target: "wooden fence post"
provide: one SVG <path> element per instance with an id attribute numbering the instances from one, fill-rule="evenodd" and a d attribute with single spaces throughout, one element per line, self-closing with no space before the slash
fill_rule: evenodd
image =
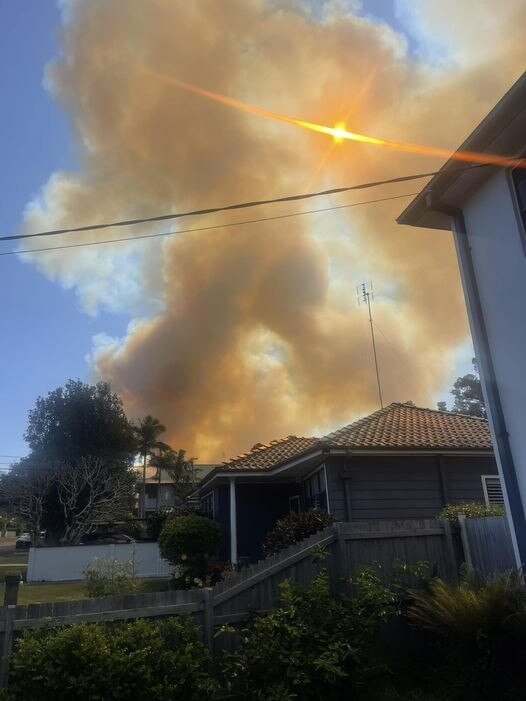
<path id="1" fill-rule="evenodd" d="M 203 598 L 203 635 L 205 644 L 212 653 L 213 651 L 214 620 L 214 611 L 213 592 L 212 588 L 203 588 L 202 592 Z"/>
<path id="2" fill-rule="evenodd" d="M 343 530 L 344 528 L 344 523 L 335 523 L 333 527 L 336 537 L 334 557 L 335 559 L 335 566 L 333 569 L 335 580 L 333 583 L 333 588 L 336 594 L 342 593 L 345 589 L 343 581 L 348 573 L 347 571 L 346 554 L 346 543 Z"/>
<path id="3" fill-rule="evenodd" d="M 451 525 L 448 519 L 440 520 L 440 523 L 444 531 L 444 540 L 446 557 L 450 564 L 448 575 L 452 578 L 452 583 L 457 584 L 458 582 L 458 574 L 459 564 L 457 561 L 456 551 L 454 545 Z"/>
<path id="4" fill-rule="evenodd" d="M 462 545 L 463 546 L 465 561 L 469 569 L 473 569 L 473 562 L 465 521 L 466 521 L 466 516 L 463 514 L 458 514 L 458 521 L 460 529 Z"/>
<path id="5" fill-rule="evenodd" d="M 9 669 L 9 657 L 12 652 L 14 620 L 16 606 L 11 605 L 4 608 L 4 627 L 2 647 L 2 656 L 0 660 L 0 687 L 7 687 L 8 683 Z"/>
<path id="6" fill-rule="evenodd" d="M 21 579 L 21 572 L 7 572 L 5 576 L 4 605 L 4 606 L 15 605 L 17 604 L 19 587 Z"/>

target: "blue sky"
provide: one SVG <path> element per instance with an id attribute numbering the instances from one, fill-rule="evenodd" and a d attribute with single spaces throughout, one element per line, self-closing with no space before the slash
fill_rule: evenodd
<path id="1" fill-rule="evenodd" d="M 94 319 L 81 312 L 74 292 L 64 290 L 43 276 L 16 256 L 0 257 L 0 384 L 2 395 L 0 402 L 0 467 L 10 460 L 6 456 L 26 454 L 27 447 L 22 437 L 26 425 L 27 413 L 37 397 L 62 384 L 70 377 L 87 378 L 88 368 L 84 356 L 90 351 L 92 336 L 100 332 L 119 335 L 124 331 L 128 318 L 102 314 Z M 60 18 L 54 0 L 17 0 L 2 3 L 2 20 L 0 24 L 0 92 L 3 106 L 0 112 L 0 141 L 1 145 L 0 190 L 2 197 L 0 212 L 0 230 L 3 235 L 17 231 L 23 210 L 54 170 L 75 167 L 75 147 L 68 121 L 43 86 L 44 66 L 58 51 L 56 33 Z M 0 250 L 8 250 L 12 247 L 3 243 Z"/>
<path id="2" fill-rule="evenodd" d="M 86 359 L 95 335 L 123 336 L 129 319 L 126 315 L 100 313 L 93 318 L 81 311 L 75 292 L 50 281 L 17 256 L 0 257 L 0 385 L 2 393 L 0 431 L 0 469 L 10 462 L 9 456 L 20 456 L 28 452 L 23 438 L 28 412 L 37 397 L 62 384 L 70 377 L 88 379 L 89 368 Z M 0 191 L 3 197 L 0 212 L 0 231 L 3 235 L 16 231 L 20 225 L 24 206 L 35 197 L 52 172 L 62 169 L 74 170 L 76 166 L 75 141 L 67 118 L 43 86 L 44 67 L 59 51 L 56 35 L 61 20 L 55 0 L 17 0 L 2 3 L 2 20 L 0 24 L 0 91 L 3 107 L 0 113 L 0 137 L 2 160 L 0 171 Z M 384 0 L 364 0 L 362 13 L 386 20 L 397 30 L 403 30 L 400 16 L 395 10 L 395 3 Z M 418 50 L 414 40 L 408 39 L 411 51 Z M 2 243 L 0 251 L 9 250 L 10 246 Z"/>

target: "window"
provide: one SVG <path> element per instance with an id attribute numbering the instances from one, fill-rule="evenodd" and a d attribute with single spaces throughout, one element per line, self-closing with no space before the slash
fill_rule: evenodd
<path id="1" fill-rule="evenodd" d="M 525 252 L 526 252 L 526 169 L 519 168 L 511 171 L 511 178 L 515 195 L 515 201 L 522 232 L 522 241 Z"/>
<path id="2" fill-rule="evenodd" d="M 201 510 L 203 514 L 210 517 L 210 518 L 214 518 L 215 514 L 214 503 L 214 493 L 215 492 L 211 491 L 202 498 L 200 504 Z"/>
<path id="3" fill-rule="evenodd" d="M 145 490 L 146 498 L 153 499 L 157 497 L 157 485 L 153 484 L 146 484 L 145 486 Z"/>
<path id="4" fill-rule="evenodd" d="M 289 509 L 291 513 L 293 512 L 298 514 L 301 510 L 300 499 L 300 495 L 296 495 L 289 498 Z"/>
<path id="5" fill-rule="evenodd" d="M 327 499 L 325 475 L 324 467 L 322 468 L 306 479 L 304 483 L 305 504 L 307 509 L 318 508 L 327 511 Z"/>
<path id="6" fill-rule="evenodd" d="M 482 476 L 482 483 L 486 505 L 504 505 L 504 500 L 502 488 L 499 477 L 492 475 L 488 476 Z"/>

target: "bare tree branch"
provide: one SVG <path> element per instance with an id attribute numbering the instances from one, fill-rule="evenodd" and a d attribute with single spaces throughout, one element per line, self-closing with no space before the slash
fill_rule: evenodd
<path id="1" fill-rule="evenodd" d="M 82 537 L 94 531 L 98 524 L 115 520 L 127 514 L 133 489 L 134 479 L 132 474 L 114 470 L 100 458 L 82 458 L 73 466 L 65 463 L 57 473 L 57 488 L 58 498 L 63 510 L 65 525 L 62 541 L 70 543 L 78 543 Z"/>
<path id="2" fill-rule="evenodd" d="M 45 512 L 45 502 L 57 473 L 57 469 L 55 465 L 48 463 L 38 463 L 17 464 L 11 472 L 3 477 L 0 483 L 0 494 L 12 504 L 15 514 L 26 522 L 33 535 L 33 542 L 37 543 L 41 529 L 42 519 Z"/>

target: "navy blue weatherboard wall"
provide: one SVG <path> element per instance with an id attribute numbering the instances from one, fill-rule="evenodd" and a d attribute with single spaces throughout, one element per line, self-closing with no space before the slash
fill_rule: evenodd
<path id="1" fill-rule="evenodd" d="M 416 455 L 398 456 L 356 456 L 346 458 L 331 457 L 326 463 L 330 509 L 337 519 L 355 521 L 377 519 L 434 518 L 444 505 L 470 501 L 484 501 L 481 475 L 497 475 L 497 468 L 494 458 L 481 456 Z"/>
<path id="2" fill-rule="evenodd" d="M 411 455 L 385 456 L 354 455 L 350 457 L 328 457 L 325 466 L 327 476 L 329 509 L 337 519 L 354 521 L 384 519 L 435 518 L 445 505 L 469 501 L 485 501 L 481 475 L 497 475 L 497 466 L 492 456 Z M 252 482 L 236 483 L 238 557 L 258 558 L 262 556 L 261 544 L 264 537 L 279 518 L 289 513 L 291 496 L 302 495 L 302 508 L 306 508 L 302 484 L 295 481 L 284 483 L 280 481 L 272 483 Z M 221 525 L 224 537 L 219 555 L 222 560 L 230 559 L 230 504 L 229 485 L 223 484 L 214 488 L 214 517 Z"/>

